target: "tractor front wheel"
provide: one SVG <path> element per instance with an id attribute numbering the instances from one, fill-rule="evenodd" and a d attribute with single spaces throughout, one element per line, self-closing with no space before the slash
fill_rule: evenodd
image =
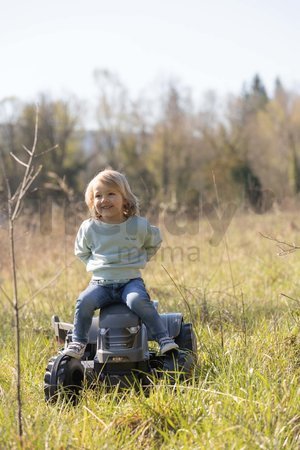
<path id="1" fill-rule="evenodd" d="M 76 405 L 82 388 L 84 377 L 84 368 L 80 361 L 65 355 L 59 355 L 50 359 L 47 366 L 44 378 L 44 392 L 46 401 L 55 402 L 60 398 L 64 398 Z"/>

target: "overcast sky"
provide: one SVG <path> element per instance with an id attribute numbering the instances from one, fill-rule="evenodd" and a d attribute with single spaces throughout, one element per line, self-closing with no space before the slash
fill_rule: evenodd
<path id="1" fill-rule="evenodd" d="M 299 44 L 300 40 L 300 0 L 294 0 L 77 0 L 53 0 L 49 1 L 33 0 L 1 0 L 0 41 L 1 69 L 0 99 L 11 96 L 34 100 L 39 92 L 46 92 L 55 97 L 69 93 L 75 93 L 81 98 L 91 99 L 95 91 L 92 71 L 104 68 L 116 72 L 132 94 L 136 95 L 145 89 L 151 89 L 152 84 L 172 78 L 191 88 L 199 96 L 207 90 L 215 90 L 217 94 L 240 93 L 244 82 L 248 82 L 256 72 L 260 74 L 268 89 L 272 88 L 275 77 L 279 76 L 287 87 L 300 90 Z"/>

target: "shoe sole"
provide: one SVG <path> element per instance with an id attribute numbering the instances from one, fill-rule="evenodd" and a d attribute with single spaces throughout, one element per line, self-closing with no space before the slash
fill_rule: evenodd
<path id="1" fill-rule="evenodd" d="M 63 354 L 67 356 L 69 356 L 76 359 L 80 360 L 84 355 L 84 352 L 83 354 L 79 354 L 71 351 L 66 350 L 68 351 L 64 351 Z"/>
<path id="2" fill-rule="evenodd" d="M 162 353 L 160 354 L 164 354 L 172 350 L 176 350 L 180 347 L 175 343 L 169 343 L 171 344 L 166 344 L 160 352 Z"/>

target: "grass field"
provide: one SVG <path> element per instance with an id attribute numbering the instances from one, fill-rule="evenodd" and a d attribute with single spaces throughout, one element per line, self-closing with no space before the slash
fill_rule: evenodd
<path id="1" fill-rule="evenodd" d="M 300 225 L 296 214 L 279 212 L 261 216 L 253 214 L 235 216 L 227 231 L 226 237 L 217 247 L 210 244 L 212 229 L 206 220 L 201 221 L 198 233 L 175 236 L 164 230 L 164 247 L 143 273 L 152 298 L 159 299 L 161 312 L 181 311 L 187 321 L 193 321 L 198 341 L 198 361 L 191 383 L 169 385 L 166 379 L 153 386 L 148 397 L 141 392 L 106 392 L 102 389 L 84 391 L 80 403 L 75 408 L 65 403 L 50 407 L 44 402 L 43 377 L 48 358 L 58 351 L 50 323 L 51 314 L 58 314 L 64 321 L 72 321 L 76 296 L 87 284 L 89 277 L 82 264 L 73 257 L 73 236 L 64 234 L 60 227 L 54 227 L 50 234 L 42 235 L 37 227 L 26 232 L 20 223 L 17 230 L 18 274 L 20 298 L 23 305 L 21 312 L 21 336 L 22 392 L 24 427 L 24 449 L 300 449 L 300 335 L 300 259 L 298 250 L 285 257 L 278 257 L 276 243 L 260 236 L 260 232 L 288 242 L 300 243 Z M 13 329 L 13 311 L 4 294 L 0 292 L 1 339 L 0 352 L 0 449 L 20 449 L 17 437 Z M 1 228 L 1 285 L 9 294 L 11 290 L 8 258 L 7 231 Z"/>

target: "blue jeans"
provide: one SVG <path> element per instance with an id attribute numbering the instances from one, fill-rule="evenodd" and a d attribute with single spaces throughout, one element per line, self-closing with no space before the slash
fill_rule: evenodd
<path id="1" fill-rule="evenodd" d="M 138 315 L 157 341 L 163 337 L 168 336 L 168 332 L 161 318 L 150 299 L 144 284 L 143 278 L 135 278 L 126 283 L 117 283 L 104 285 L 100 285 L 92 281 L 86 289 L 80 294 L 76 304 L 73 334 L 73 341 L 84 343 L 88 343 L 88 334 L 92 321 L 94 311 L 105 306 L 120 302 L 126 304 L 132 311 Z"/>

